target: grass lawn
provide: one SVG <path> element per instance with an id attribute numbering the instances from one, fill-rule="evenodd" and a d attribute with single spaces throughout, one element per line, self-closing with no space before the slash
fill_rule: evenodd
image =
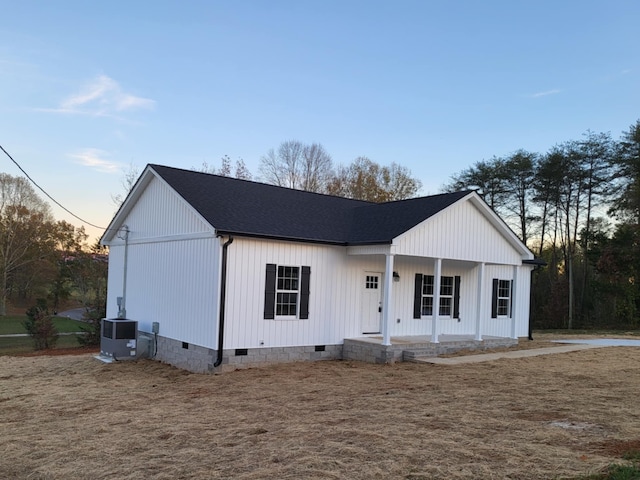
<path id="1" fill-rule="evenodd" d="M 0 338 L 0 356 L 7 355 L 19 355 L 32 352 L 34 351 L 34 346 L 32 338 L 27 336 L 28 337 L 4 337 Z M 77 339 L 77 335 L 60 335 L 56 344 L 56 349 L 64 349 L 81 347 Z"/>
<path id="2" fill-rule="evenodd" d="M 26 336 L 24 337 L 0 337 L 0 355 L 16 355 L 34 352 L 34 345 L 31 337 Z M 27 317 L 25 315 L 10 316 L 0 317 L 0 335 L 19 334 L 27 334 L 22 323 Z M 54 323 L 59 333 L 70 333 L 82 331 L 82 327 L 87 325 L 84 323 L 64 317 L 54 317 Z M 60 335 L 56 345 L 56 349 L 62 349 L 75 348 L 80 346 L 76 335 Z"/>
<path id="3" fill-rule="evenodd" d="M 0 317 L 0 335 L 13 334 L 22 334 L 27 333 L 22 324 L 27 318 L 26 315 L 17 315 L 11 316 Z M 81 331 L 81 326 L 86 324 L 82 322 L 64 317 L 54 317 L 54 323 L 59 333 L 76 332 Z"/>

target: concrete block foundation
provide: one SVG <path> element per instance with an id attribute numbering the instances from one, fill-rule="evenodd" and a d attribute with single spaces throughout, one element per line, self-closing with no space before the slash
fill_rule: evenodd
<path id="1" fill-rule="evenodd" d="M 342 358 L 343 345 L 329 345 L 286 347 L 275 347 L 271 348 L 265 347 L 250 349 L 223 349 L 223 360 L 220 366 L 214 367 L 217 357 L 217 350 L 158 336 L 158 347 L 155 359 L 195 373 L 220 373 L 239 369 L 259 367 L 270 364 L 303 361 L 334 360 Z"/>
<path id="2" fill-rule="evenodd" d="M 345 339 L 343 345 L 329 345 L 286 347 L 267 347 L 223 350 L 223 360 L 221 365 L 214 368 L 217 357 L 216 350 L 164 337 L 158 336 L 157 352 L 154 358 L 158 360 L 195 373 L 221 373 L 239 369 L 259 367 L 270 364 L 303 361 L 334 360 L 345 359 L 377 364 L 389 364 L 405 361 L 411 361 L 421 357 L 435 357 L 463 350 L 486 350 L 517 345 L 518 339 L 498 337 L 485 337 L 481 340 L 475 340 L 473 336 L 455 335 L 441 335 L 438 343 L 432 343 L 429 336 L 391 338 L 391 345 L 382 345 L 381 337 L 369 337 Z"/>

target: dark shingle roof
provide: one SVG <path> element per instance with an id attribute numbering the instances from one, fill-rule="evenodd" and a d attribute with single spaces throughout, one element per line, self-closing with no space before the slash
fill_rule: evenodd
<path id="1" fill-rule="evenodd" d="M 392 239 L 469 194 L 469 192 L 458 192 L 380 204 L 296 190 L 249 181 L 157 165 L 148 165 L 163 179 L 220 233 L 344 245 L 390 243 Z"/>

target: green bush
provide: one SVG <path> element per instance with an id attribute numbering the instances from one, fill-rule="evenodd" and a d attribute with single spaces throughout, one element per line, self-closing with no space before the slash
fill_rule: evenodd
<path id="1" fill-rule="evenodd" d="M 57 342 L 58 338 L 58 332 L 53 322 L 53 317 L 49 312 L 45 299 L 38 299 L 35 306 L 30 307 L 26 312 L 27 318 L 23 323 L 24 328 L 34 341 L 35 350 L 40 350 L 53 348 Z"/>
<path id="2" fill-rule="evenodd" d="M 106 315 L 106 310 L 105 306 L 88 306 L 83 316 L 86 323 L 80 327 L 83 333 L 77 337 L 79 343 L 84 346 L 94 346 L 100 344 L 101 336 L 101 321 Z"/>

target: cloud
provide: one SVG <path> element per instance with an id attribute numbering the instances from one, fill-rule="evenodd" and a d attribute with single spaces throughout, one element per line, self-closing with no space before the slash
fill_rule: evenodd
<path id="1" fill-rule="evenodd" d="M 113 79 L 105 75 L 100 75 L 87 84 L 76 93 L 64 99 L 56 109 L 44 109 L 49 112 L 95 116 L 117 117 L 125 112 L 143 109 L 151 109 L 155 107 L 156 101 L 149 99 L 132 95 L 123 91 L 122 87 Z"/>
<path id="2" fill-rule="evenodd" d="M 67 155 L 75 160 L 75 163 L 92 168 L 103 173 L 120 173 L 123 167 L 121 163 L 111 161 L 103 157 L 108 157 L 109 153 L 99 149 L 91 148 L 87 148 L 74 153 Z"/>
<path id="3" fill-rule="evenodd" d="M 531 98 L 538 98 L 546 96 L 553 95 L 561 93 L 561 89 L 555 89 L 551 90 L 545 91 L 535 93 L 530 95 Z"/>

